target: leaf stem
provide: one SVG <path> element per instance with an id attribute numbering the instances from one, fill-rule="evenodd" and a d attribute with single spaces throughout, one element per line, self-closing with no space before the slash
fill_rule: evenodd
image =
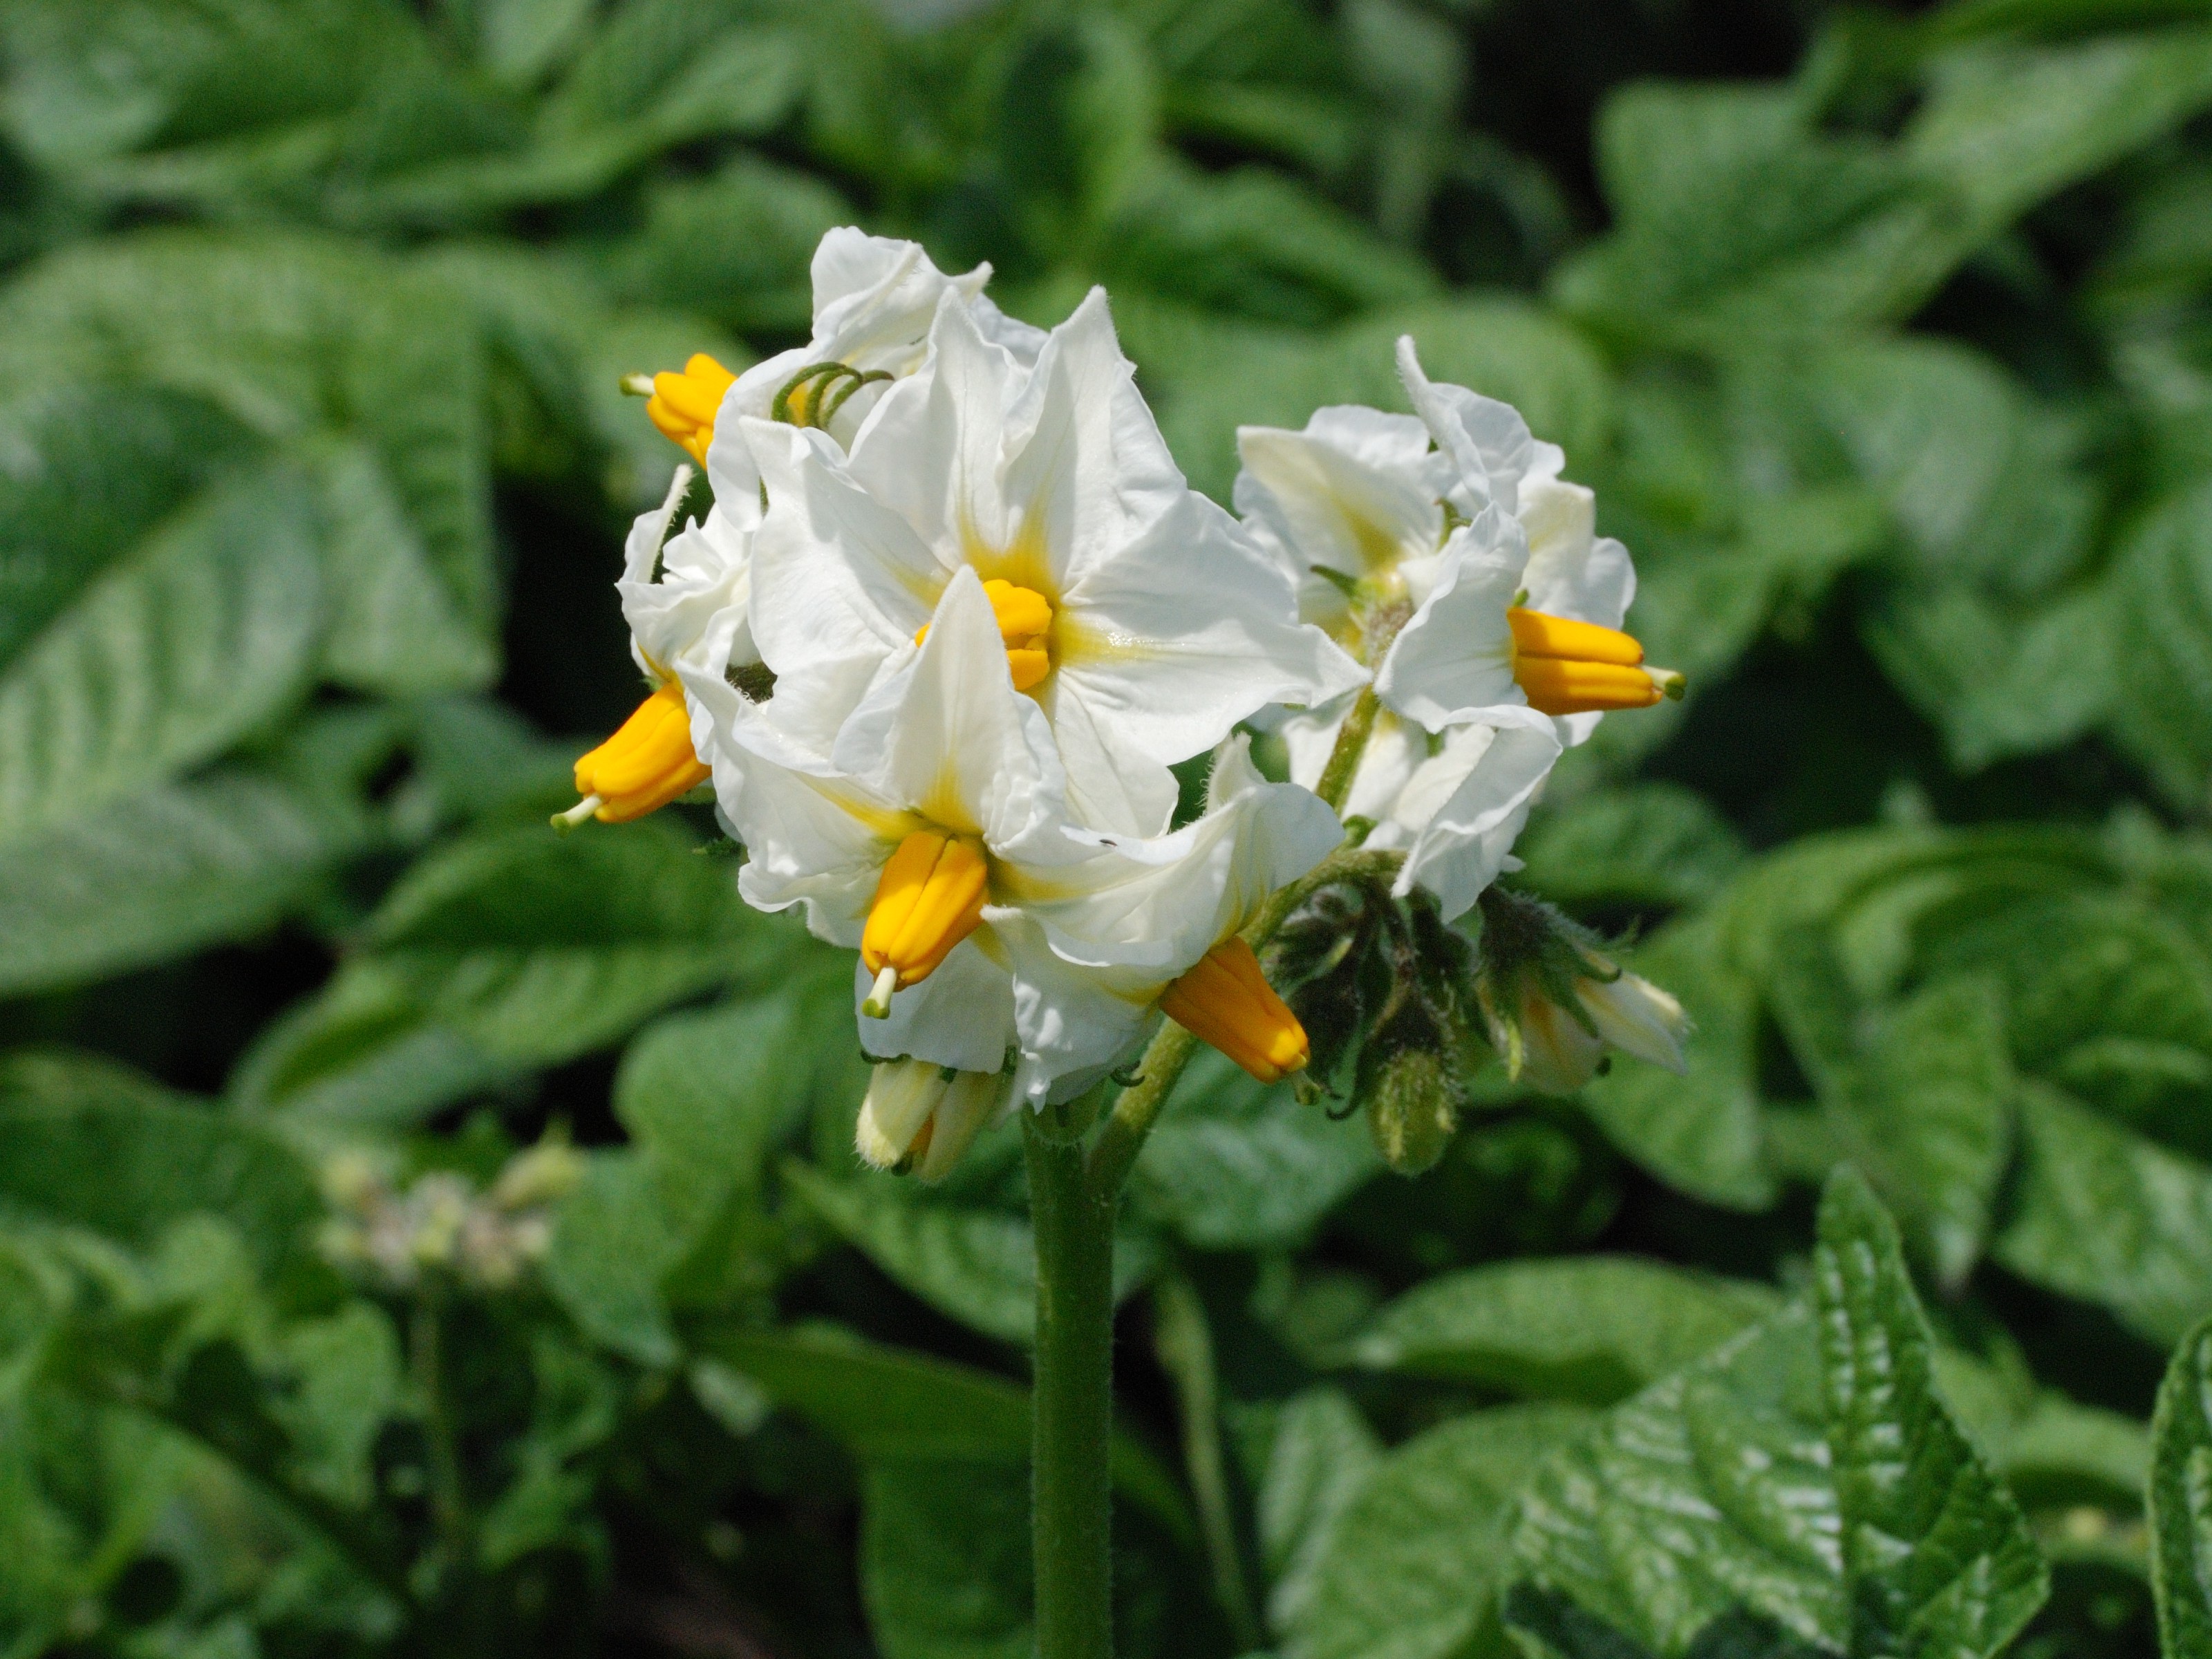
<path id="1" fill-rule="evenodd" d="M 1203 1303 L 1188 1278 L 1177 1271 L 1163 1277 L 1153 1291 L 1156 1349 L 1162 1364 L 1177 1385 L 1187 1473 L 1198 1505 L 1204 1540 L 1213 1574 L 1216 1598 L 1228 1619 L 1240 1652 L 1250 1654 L 1261 1650 L 1265 1639 L 1247 1584 L 1232 1516 L 1220 1431 L 1218 1379 L 1210 1330 Z"/>
<path id="2" fill-rule="evenodd" d="M 456 1437 L 443 1373 L 441 1299 L 436 1285 L 427 1283 L 414 1302 L 410 1322 L 410 1358 L 426 1449 L 431 1502 L 446 1572 L 459 1572 L 468 1561 L 468 1521 Z"/>
<path id="3" fill-rule="evenodd" d="M 1064 1107 L 1023 1114 L 1037 1261 L 1032 1441 L 1036 1652 L 1038 1659 L 1111 1659 L 1113 1643 L 1110 1564 L 1113 1188 L 1098 1188 L 1087 1180 L 1079 1121 Z"/>

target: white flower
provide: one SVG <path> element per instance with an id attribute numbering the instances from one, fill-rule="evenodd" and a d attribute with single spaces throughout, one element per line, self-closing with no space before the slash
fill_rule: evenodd
<path id="1" fill-rule="evenodd" d="M 1447 921 L 1464 913 L 1498 873 L 1519 867 L 1510 851 L 1562 750 L 1551 720 L 1527 708 L 1503 705 L 1479 710 L 1432 738 L 1413 722 L 1381 712 L 1345 803 L 1345 815 L 1373 822 L 1364 845 L 1407 852 L 1394 888 L 1401 897 L 1419 885 L 1433 893 Z M 1318 782 L 1346 712 L 1346 702 L 1284 722 L 1293 781 L 1310 787 Z"/>
<path id="2" fill-rule="evenodd" d="M 817 365 L 841 364 L 848 374 L 822 375 L 794 389 L 783 413 L 828 431 L 841 447 L 852 441 L 889 382 L 910 374 L 923 366 L 930 330 L 941 302 L 951 295 L 986 337 L 1020 362 L 1033 362 L 1045 338 L 1043 331 L 1006 316 L 982 294 L 992 271 L 988 263 L 957 277 L 941 273 L 918 243 L 872 236 L 842 226 L 825 233 L 812 260 L 814 322 L 809 343 L 770 357 L 735 377 L 720 395 L 704 459 L 719 502 L 757 494 L 760 480 L 750 450 L 735 429 L 738 417 L 770 418 L 777 398 L 801 370 Z"/>
<path id="3" fill-rule="evenodd" d="M 834 775 L 786 768 L 749 755 L 729 758 L 744 775 L 732 816 L 751 855 L 738 879 L 746 898 L 763 909 L 804 904 L 817 936 L 862 950 L 864 1038 L 877 1052 L 978 1073 L 998 1070 L 1009 1044 L 1017 1051 L 1013 1095 L 1033 1101 L 1066 1097 L 1130 1052 L 1164 995 L 1248 919 L 1270 890 L 1316 863 L 1338 841 L 1334 816 L 1305 790 L 1264 783 L 1232 745 L 1212 810 L 1184 830 L 1152 840 L 1079 829 L 1066 817 L 1064 776 L 1041 709 L 1014 689 L 1003 642 L 980 579 L 965 568 L 953 574 L 909 671 L 877 686 L 841 732 Z"/>
<path id="4" fill-rule="evenodd" d="M 1574 981 L 1575 1008 L 1564 1008 L 1546 995 L 1537 976 L 1522 980 L 1516 1019 L 1510 1024 L 1486 1003 L 1485 1011 L 1498 1045 L 1516 1079 L 1542 1093 L 1567 1096 L 1584 1086 L 1601 1069 L 1607 1048 L 1615 1049 L 1681 1075 L 1686 1069 L 1679 1042 L 1689 1024 L 1677 999 L 1650 981 L 1622 969 L 1594 951 L 1583 952 L 1593 973 Z"/>
<path id="5" fill-rule="evenodd" d="M 1361 671 L 1317 630 L 1299 624 L 1290 581 L 1227 514 L 1187 488 L 1135 386 L 1098 291 L 1047 339 L 1032 368 L 985 337 L 969 309 L 952 301 L 940 305 L 924 368 L 886 392 L 846 457 L 823 435 L 767 422 L 741 422 L 767 482 L 770 506 L 754 551 L 753 634 L 776 678 L 775 721 L 799 750 L 827 754 L 862 698 L 913 667 L 919 640 L 954 573 L 970 568 L 986 581 L 1011 673 L 1047 718 L 1066 768 L 1071 805 L 1082 820 L 1125 834 L 1153 835 L 1166 826 L 1176 794 L 1168 765 L 1215 744 L 1236 722 L 1272 702 L 1316 702 L 1360 683 Z"/>

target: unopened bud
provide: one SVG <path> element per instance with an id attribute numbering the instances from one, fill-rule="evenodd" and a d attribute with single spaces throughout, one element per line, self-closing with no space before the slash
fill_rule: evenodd
<path id="1" fill-rule="evenodd" d="M 582 1179 L 584 1169 L 583 1155 L 562 1140 L 549 1139 L 511 1158 L 501 1173 L 489 1194 L 490 1203 L 501 1209 L 512 1212 L 556 1202 L 573 1193 Z"/>
<path id="2" fill-rule="evenodd" d="M 1441 1157 L 1457 1126 L 1456 1087 L 1444 1055 L 1432 1049 L 1417 1048 L 1400 1050 L 1381 1063 L 1365 1102 L 1368 1121 L 1376 1146 L 1393 1170 L 1402 1175 L 1417 1175 L 1432 1167 Z"/>

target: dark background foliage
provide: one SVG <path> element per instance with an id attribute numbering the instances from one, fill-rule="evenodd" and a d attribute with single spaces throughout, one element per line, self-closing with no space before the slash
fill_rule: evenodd
<path id="1" fill-rule="evenodd" d="M 733 367 L 805 337 L 809 253 L 835 223 L 921 238 L 947 269 L 989 258 L 1002 304 L 1048 324 L 1097 282 L 1193 482 L 1226 499 L 1239 422 L 1299 424 L 1322 402 L 1397 403 L 1389 343 L 1411 329 L 1432 372 L 1516 402 L 1638 557 L 1638 634 L 1692 679 L 1687 705 L 1609 723 L 1556 775 L 1515 882 L 1615 933 L 1698 1021 L 1687 1079 L 1626 1066 L 1565 1103 L 1486 1076 L 1443 1164 L 1411 1183 L 1382 1174 L 1362 1129 L 1201 1065 L 1171 1105 L 1127 1203 L 1119 1368 L 1122 1642 L 1132 1657 L 1276 1650 L 1292 1659 L 1900 1650 L 1884 1618 L 1936 1615 L 1859 1554 L 1844 1393 L 1820 1395 L 1805 1309 L 1936 1368 L 1869 1411 L 1923 1411 L 1905 1489 L 1950 1497 L 1995 1577 L 1945 1651 L 1994 1651 L 2031 1615 L 2037 1550 L 2053 1576 L 2015 1650 L 2046 1656 L 2147 1652 L 2154 1638 L 2142 1498 L 2158 1376 L 2212 1289 L 2212 23 L 2179 0 L 1965 0 L 1923 9 L 1766 0 L 9 0 L 0 27 L 0 1652 L 180 1656 L 509 1651 L 976 1659 L 1026 1652 L 1023 1375 L 1030 1267 L 1016 1140 L 996 1134 L 939 1191 L 862 1173 L 847 1149 L 860 1089 L 843 961 L 738 903 L 703 809 L 556 840 L 568 763 L 640 695 L 611 591 L 622 532 L 677 460 L 615 380 L 708 349 Z M 542 1266 L 498 1288 L 438 1268 L 408 1288 L 333 1267 L 320 1247 L 334 1170 L 488 1186 L 516 1150 L 553 1134 L 587 1149 Z M 1896 1218 L 1936 1334 L 1927 1347 L 1893 1270 L 1853 1280 L 1848 1237 L 1886 1237 L 1850 1188 L 1814 1230 L 1814 1193 L 1838 1162 L 1856 1164 Z M 2208 1455 L 2179 1384 L 2160 1429 L 2163 1470 Z M 1657 1516 L 1717 1516 L 1686 1544 Z"/>

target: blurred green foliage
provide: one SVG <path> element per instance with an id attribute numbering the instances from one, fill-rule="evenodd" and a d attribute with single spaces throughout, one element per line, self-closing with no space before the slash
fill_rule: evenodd
<path id="1" fill-rule="evenodd" d="M 1687 705 L 1610 723 L 1557 775 L 1516 879 L 1600 927 L 1642 929 L 1637 969 L 1678 992 L 1698 1024 L 1687 1079 L 1624 1066 L 1569 1103 L 1521 1097 L 1494 1072 L 1443 1164 L 1411 1184 L 1384 1176 L 1362 1132 L 1211 1063 L 1193 1068 L 1135 1176 L 1121 1248 L 1120 1623 L 1130 1659 L 1266 1650 L 1295 1659 L 1759 1653 L 2129 1655 L 2206 1646 L 2204 1337 L 2212 1277 L 2212 22 L 2183 0 L 1959 0 L 1931 10 L 1667 0 L 8 0 L 0 27 L 0 1651 L 193 1659 L 380 1651 L 1015 1659 L 1028 1650 L 1024 1362 L 1031 1259 L 1017 1141 L 988 1138 L 945 1188 L 917 1190 L 857 1168 L 848 963 L 741 905 L 696 809 L 557 841 L 568 762 L 635 697 L 611 590 L 621 531 L 677 459 L 615 381 L 709 349 L 734 367 L 804 334 L 812 245 L 835 223 L 921 238 L 947 270 L 988 258 L 1011 310 L 1049 323 L 1097 282 L 1192 480 L 1225 498 L 1239 422 L 1298 424 L 1318 403 L 1397 400 L 1389 344 L 1413 331 L 1431 372 L 1517 403 L 1638 557 L 1638 634 L 1692 679 Z M 515 1152 L 551 1133 L 586 1148 L 539 1265 L 511 1279 L 468 1229 L 380 1267 L 326 1249 L 338 1170 L 374 1169 L 382 1216 L 494 1216 Z M 2175 1343 L 2150 1486 L 2153 1390 Z"/>

